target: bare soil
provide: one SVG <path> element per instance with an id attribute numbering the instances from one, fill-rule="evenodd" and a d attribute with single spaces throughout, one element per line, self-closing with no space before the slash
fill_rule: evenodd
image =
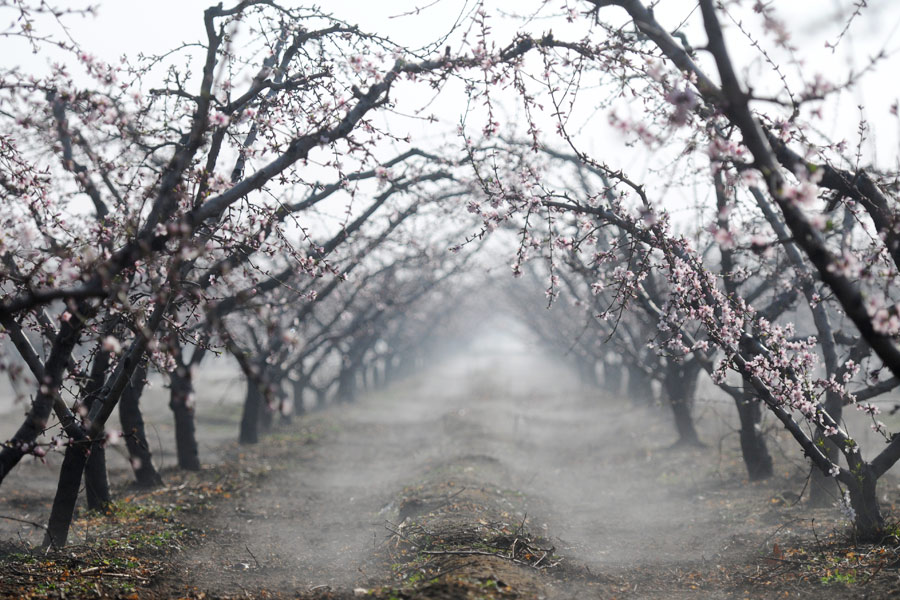
<path id="1" fill-rule="evenodd" d="M 116 505 L 108 515 L 81 515 L 74 528 L 75 546 L 45 556 L 34 548 L 42 532 L 26 523 L 0 518 L 0 593 L 3 597 L 244 598 L 288 597 L 461 598 L 709 598 L 778 597 L 867 598 L 900 597 L 900 551 L 895 537 L 880 545 L 854 545 L 838 510 L 809 508 L 797 501 L 807 469 L 777 431 L 772 433 L 779 473 L 772 481 L 749 483 L 742 468 L 728 405 L 699 406 L 705 448 L 673 449 L 674 435 L 663 407 L 643 407 L 580 385 L 567 369 L 513 344 L 497 342 L 470 350 L 465 359 L 449 360 L 387 390 L 369 394 L 356 403 L 297 418 L 251 449 L 222 441 L 224 431 L 234 436 L 235 409 L 222 404 L 213 415 L 205 458 L 213 463 L 198 474 L 164 468 L 165 488 L 149 492 L 120 488 Z M 4 482 L 0 515 L 45 523 L 55 476 L 52 468 L 26 464 L 14 482 Z M 900 498 L 895 479 L 882 483 L 883 505 L 890 513 Z M 113 479 L 127 480 L 127 472 L 114 466 Z"/>

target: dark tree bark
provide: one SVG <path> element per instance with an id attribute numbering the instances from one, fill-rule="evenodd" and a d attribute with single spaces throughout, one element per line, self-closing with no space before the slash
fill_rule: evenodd
<path id="1" fill-rule="evenodd" d="M 178 465 L 181 469 L 196 471 L 201 469 L 198 445 L 196 440 L 194 404 L 192 399 L 194 391 L 192 373 L 191 369 L 183 364 L 179 364 L 174 371 L 170 373 L 170 400 L 169 405 L 174 417 L 176 449 Z"/>
<path id="2" fill-rule="evenodd" d="M 25 420 L 8 443 L 0 449 L 0 484 L 6 476 L 30 450 L 35 441 L 43 432 L 49 420 L 55 397 L 62 384 L 63 376 L 69 364 L 74 347 L 78 343 L 80 334 L 87 321 L 97 310 L 86 302 L 80 302 L 73 318 L 60 324 L 60 328 L 44 366 L 44 383 L 40 386 Z"/>
<path id="3" fill-rule="evenodd" d="M 880 542 L 884 536 L 885 521 L 880 509 L 877 494 L 877 476 L 865 462 L 860 460 L 852 481 L 848 486 L 850 505 L 855 514 L 854 520 L 855 532 L 860 541 L 871 542 Z"/>
<path id="4" fill-rule="evenodd" d="M 664 373 L 664 387 L 667 398 L 673 412 L 674 421 L 679 438 L 675 444 L 679 446 L 702 446 L 691 415 L 701 366 L 694 360 L 688 360 L 680 362 L 669 360 Z"/>
<path id="5" fill-rule="evenodd" d="M 73 519 L 81 480 L 89 457 L 101 445 L 98 441 L 88 446 L 85 436 L 77 440 L 71 440 L 66 450 L 60 472 L 59 482 L 53 504 L 46 534 L 43 543 L 44 547 L 62 547 L 66 544 L 72 519 Z"/>
<path id="6" fill-rule="evenodd" d="M 809 497 L 809 505 L 816 507 L 826 507 L 831 506 L 840 499 L 841 493 L 836 480 L 822 472 L 820 469 L 813 467 L 810 474 Z M 827 390 L 824 406 L 825 410 L 835 422 L 840 422 L 842 418 L 843 399 L 837 394 Z M 840 452 L 835 444 L 823 436 L 820 430 L 815 437 L 815 443 L 822 449 L 824 453 L 833 463 L 838 464 Z"/>
<path id="7" fill-rule="evenodd" d="M 139 334 L 121 358 L 102 388 L 103 396 L 96 397 L 88 416 L 91 422 L 87 430 L 77 427 L 67 428 L 70 438 L 60 475 L 59 481 L 49 521 L 45 545 L 63 546 L 66 542 L 69 528 L 75 510 L 80 484 L 87 460 L 92 450 L 105 441 L 101 434 L 111 413 L 145 354 L 150 338 Z M 158 328 L 165 311 L 165 303 L 156 306 L 146 324 L 146 330 L 153 332 Z"/>
<path id="8" fill-rule="evenodd" d="M 110 507 L 111 499 L 106 464 L 105 449 L 102 445 L 97 445 L 92 450 L 86 462 L 84 473 L 85 491 L 88 510 L 104 512 Z"/>
<path id="9" fill-rule="evenodd" d="M 246 379 L 247 388 L 240 426 L 239 437 L 239 444 L 254 444 L 259 442 L 260 416 L 264 399 L 264 387 L 263 370 L 266 365 L 256 365 L 251 359 L 247 352 L 240 348 L 234 341 L 227 329 L 223 328 L 231 354 L 237 361 Z"/>
<path id="10" fill-rule="evenodd" d="M 248 378 L 247 385 L 247 389 L 240 427 L 239 442 L 242 444 L 254 444 L 259 442 L 259 419 L 262 403 L 263 405 L 263 395 L 257 382 L 252 379 Z"/>
<path id="11" fill-rule="evenodd" d="M 277 376 L 277 383 L 272 385 L 276 396 L 276 403 L 273 407 L 273 413 L 277 415 L 278 424 L 287 425 L 293 421 L 293 395 L 286 392 L 284 385 L 286 378 L 286 374 L 282 372 Z"/>
<path id="12" fill-rule="evenodd" d="M 359 360 L 357 347 L 354 344 L 344 356 L 344 361 L 338 376 L 338 385 L 336 395 L 336 400 L 340 403 L 348 403 L 353 402 L 356 398 L 358 390 L 357 385 L 357 375 L 359 368 Z"/>
<path id="13" fill-rule="evenodd" d="M 105 446 L 97 445 L 90 454 L 85 465 L 84 475 L 85 491 L 88 509 L 102 512 L 106 511 L 111 501 L 105 455 Z M 85 409 L 90 410 L 103 385 L 110 362 L 111 353 L 104 350 L 98 345 L 87 384 L 83 391 L 84 396 L 83 401 Z"/>
<path id="14" fill-rule="evenodd" d="M 146 438 L 145 426 L 140 409 L 139 401 L 145 385 L 148 366 L 145 359 L 135 370 L 121 398 L 119 406 L 119 414 L 125 440 L 137 485 L 144 488 L 152 488 L 162 485 L 163 481 L 152 462 L 152 453 Z"/>
<path id="15" fill-rule="evenodd" d="M 750 481 L 756 481 L 766 479 L 773 475 L 773 463 L 765 442 L 760 425 L 762 416 L 762 407 L 751 386 L 745 384 L 743 398 L 735 401 L 740 421 L 740 441 L 743 459 Z"/>
<path id="16" fill-rule="evenodd" d="M 337 403 L 350 403 L 355 399 L 356 391 L 356 379 L 354 371 L 348 367 L 341 370 L 338 379 L 338 386 L 336 396 Z"/>
<path id="17" fill-rule="evenodd" d="M 122 392 L 145 352 L 147 343 L 145 338 L 140 338 L 132 344 L 130 349 L 120 360 L 113 374 L 101 390 L 109 395 L 105 397 L 94 397 L 93 403 L 89 416 L 92 421 L 90 428 L 86 431 L 80 428 L 71 428 L 70 439 L 64 458 L 49 520 L 47 534 L 44 541 L 45 546 L 63 546 L 67 543 L 68 532 L 75 511 L 80 485 L 88 460 L 106 440 L 100 435 L 113 407 L 116 396 Z M 158 307 L 150 319 L 151 328 L 157 327 L 163 311 Z"/>
<path id="18" fill-rule="evenodd" d="M 261 433 L 266 433 L 271 432 L 273 425 L 275 409 L 273 405 L 277 406 L 281 399 L 272 397 L 278 395 L 277 391 L 273 392 L 273 387 L 267 384 L 263 388 L 266 392 L 262 394 L 259 404 L 259 414 L 258 427 Z"/>
<path id="19" fill-rule="evenodd" d="M 194 392 L 193 379 L 193 368 L 201 363 L 206 354 L 205 342 L 195 347 L 189 361 L 184 360 L 183 348 L 179 345 L 173 353 L 176 364 L 176 369 L 170 373 L 170 401 L 169 406 L 173 413 L 175 428 L 176 449 L 178 464 L 181 469 L 196 471 L 201 469 L 198 446 L 196 438 Z M 174 343 L 180 344 L 176 335 Z"/>

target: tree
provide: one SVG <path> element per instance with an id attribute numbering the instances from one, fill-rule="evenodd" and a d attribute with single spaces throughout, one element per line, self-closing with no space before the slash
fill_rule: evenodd
<path id="1" fill-rule="evenodd" d="M 329 193 L 314 178 L 324 168 L 345 200 L 362 193 L 358 181 L 391 179 L 376 143 L 386 138 L 406 143 L 371 120 L 371 113 L 393 108 L 392 89 L 401 80 L 425 79 L 438 90 L 458 71 L 478 67 L 486 56 L 409 55 L 389 41 L 312 9 L 283 7 L 269 0 L 243 0 L 229 7 L 214 6 L 204 11 L 205 43 L 195 57 L 189 45 L 165 55 L 112 66 L 73 45 L 60 44 L 74 62 L 39 78 L 15 69 L 4 71 L 2 85 L 8 93 L 0 123 L 4 159 L 1 181 L 12 202 L 6 225 L 20 235 L 4 241 L 0 321 L 39 381 L 29 415 L 0 453 L 0 482 L 25 454 L 46 452 L 40 440 L 54 409 L 69 441 L 47 543 L 64 545 L 85 461 L 105 443 L 105 423 L 149 353 L 153 363 L 176 374 L 172 401 L 184 422 L 190 387 L 183 381 L 203 352 L 174 360 L 181 338 L 191 337 L 201 316 L 249 283 L 257 271 L 320 274 L 324 255 L 296 215 Z M 121 321 L 123 340 L 111 334 L 101 340 L 114 355 L 98 395 L 81 416 L 68 410 L 64 389 L 82 369 L 72 367 L 84 344 L 97 344 L 102 321 Z M 515 43 L 489 55 L 492 63 L 513 62 L 537 45 Z M 198 59 L 196 78 L 178 66 L 177 54 Z M 28 333 L 43 336 L 48 347 L 42 361 L 30 344 Z M 302 202 L 284 202 L 296 189 L 308 195 Z M 189 448 L 181 454 L 184 466 L 197 467 Z M 242 28 L 254 33 L 235 50 Z M 90 84 L 71 75 L 74 68 L 84 71 Z M 211 284 L 197 288 L 194 278 L 198 273 Z M 158 344 L 163 325 L 168 344 Z M 188 425 L 178 439 L 190 438 Z M 399 174 L 398 186 L 411 185 Z M 287 284 L 281 277 L 271 287 Z"/>
<path id="2" fill-rule="evenodd" d="M 792 60 L 786 29 L 771 5 L 755 4 L 760 36 L 743 25 L 741 3 L 704 0 L 674 33 L 640 0 L 582 0 L 567 2 L 557 33 L 535 31 L 542 19 L 525 19 L 511 39 L 499 39 L 483 6 L 436 44 L 414 52 L 315 9 L 284 7 L 270 0 L 243 0 L 205 10 L 203 47 L 187 45 L 167 54 L 111 66 L 74 45 L 35 34 L 30 15 L 51 11 L 44 3 L 19 3 L 21 36 L 36 47 L 54 43 L 67 58 L 43 77 L 9 69 L 0 73 L 4 97 L 0 120 L 0 182 L 9 200 L 0 255 L 0 326 L 37 381 L 28 417 L 0 452 L 0 482 L 24 455 L 46 453 L 45 430 L 67 446 L 47 542 L 64 545 L 83 473 L 118 432 L 106 431 L 106 421 L 125 394 L 123 427 L 141 451 L 137 398 L 144 365 L 169 373 L 182 467 L 198 468 L 191 403 L 191 371 L 212 351 L 231 350 L 248 378 L 247 442 L 255 436 L 264 393 L 278 393 L 285 374 L 320 396 L 352 397 L 373 360 L 384 360 L 385 377 L 428 328 L 401 328 L 394 317 L 423 299 L 441 297 L 440 283 L 468 265 L 464 258 L 453 264 L 393 248 L 402 224 L 436 200 L 456 201 L 468 236 L 431 214 L 429 233 L 457 235 L 452 250 L 495 250 L 496 229 L 517 232 L 513 274 L 522 274 L 526 262 L 543 259 L 547 298 L 552 304 L 567 288 L 591 313 L 592 338 L 571 343 L 585 379 L 592 379 L 605 350 L 597 340 L 621 323 L 627 339 L 645 339 L 649 322 L 653 348 L 634 350 L 634 369 L 656 365 L 684 440 L 693 441 L 689 391 L 704 370 L 737 402 L 748 472 L 762 478 L 770 468 L 758 428 L 762 406 L 783 424 L 816 469 L 845 487 L 859 536 L 875 539 L 885 526 L 875 491 L 878 479 L 900 459 L 900 436 L 887 432 L 869 399 L 900 382 L 899 245 L 891 194 L 894 175 L 868 167 L 816 130 L 819 104 L 865 75 L 866 70 L 838 84 L 789 78 L 773 56 Z M 417 86 L 463 107 L 458 129 L 462 150 L 414 146 L 397 123 L 407 91 Z M 584 104 L 632 144 L 650 146 L 656 171 L 640 177 L 625 172 L 624 160 L 584 143 Z M 849 403 L 869 414 L 888 445 L 867 460 L 840 418 Z M 743 82 L 727 49 L 743 34 L 775 79 Z M 373 287 L 336 289 L 356 266 Z M 700 200 L 687 211 L 670 200 L 686 189 Z M 373 289 L 397 294 L 392 303 L 372 304 Z M 308 337 L 296 344 L 284 342 L 293 327 Z M 866 380 L 886 368 L 894 377 L 881 383 Z M 500 123 L 515 102 L 522 118 Z M 90 471 L 101 497 L 103 467 Z M 708 41 L 700 51 L 688 42 L 701 34 Z M 724 19 L 735 23 L 726 46 Z M 633 101 L 622 117 L 622 98 Z"/>
<path id="3" fill-rule="evenodd" d="M 900 458 L 900 436 L 886 433 L 889 444 L 869 461 L 863 459 L 859 446 L 828 410 L 837 408 L 827 397 L 854 399 L 846 387 L 856 369 L 855 361 L 832 362 L 828 339 L 796 339 L 792 324 L 774 325 L 745 299 L 728 293 L 725 284 L 731 275 L 718 273 L 713 262 L 687 235 L 676 233 L 667 207 L 640 183 L 581 149 L 567 122 L 574 102 L 567 84 L 593 69 L 602 70 L 622 93 L 641 94 L 646 106 L 642 122 L 611 116 L 614 125 L 654 146 L 684 141 L 681 156 L 708 158 L 707 174 L 722 174 L 732 190 L 724 198 L 729 208 L 756 203 L 760 193 L 777 208 L 777 216 L 821 284 L 815 299 L 828 298 L 849 320 L 885 367 L 896 375 L 900 363 L 891 309 L 872 302 L 887 290 L 890 299 L 897 270 L 895 233 L 891 228 L 890 204 L 875 173 L 859 168 L 854 172 L 835 166 L 845 162 L 837 145 L 811 142 L 811 129 L 800 118 L 800 108 L 825 96 L 830 89 L 820 85 L 795 94 L 784 79 L 772 102 L 774 115 L 758 107 L 771 98 L 743 89 L 727 51 L 720 20 L 726 9 L 702 0 L 700 15 L 720 84 L 707 75 L 692 48 L 677 41 L 646 6 L 637 0 L 585 1 L 593 49 L 543 50 L 546 86 L 562 142 L 569 146 L 581 162 L 604 173 L 614 185 L 614 200 L 603 194 L 573 194 L 557 182 L 551 182 L 539 158 L 513 168 L 498 159 L 497 143 L 469 153 L 475 177 L 484 195 L 505 214 L 527 217 L 576 215 L 590 242 L 596 229 L 613 228 L 628 241 L 631 269 L 620 268 L 621 254 L 609 253 L 593 260 L 601 273 L 597 282 L 617 291 L 617 304 L 626 308 L 637 293 L 645 272 L 655 270 L 665 274 L 668 292 L 661 309 L 660 333 L 669 349 L 686 355 L 712 349 L 718 360 L 714 373 L 724 385 L 727 371 L 735 372 L 785 426 L 816 468 L 846 486 L 858 534 L 866 539 L 881 536 L 883 522 L 874 488 L 879 477 Z M 827 204 L 844 202 L 871 235 L 865 239 L 828 235 L 841 225 L 821 215 Z M 841 468 L 815 440 L 818 435 L 834 444 L 848 465 Z M 758 6 L 768 32 L 782 32 L 772 7 Z M 879 261 L 879 274 L 855 267 L 855 252 Z M 795 140 L 816 151 L 820 162 L 808 160 L 789 143 Z M 742 239 L 742 231 L 714 226 L 713 233 L 722 238 Z M 815 370 L 819 350 L 826 356 L 826 377 L 818 377 Z M 631 26 L 623 29 L 611 7 L 623 8 Z M 533 95 L 521 92 L 522 103 L 531 110 L 537 105 Z M 875 415 L 875 405 L 859 404 L 860 409 Z M 536 149 L 545 142 L 535 136 Z"/>

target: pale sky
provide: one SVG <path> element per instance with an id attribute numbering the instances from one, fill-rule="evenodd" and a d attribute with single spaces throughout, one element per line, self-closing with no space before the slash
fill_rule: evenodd
<path id="1" fill-rule="evenodd" d="M 846 138 L 852 149 L 858 140 L 859 104 L 870 126 L 863 156 L 884 168 L 897 168 L 900 145 L 900 122 L 889 114 L 891 106 L 900 96 L 896 75 L 900 70 L 900 3 L 893 0 L 868 0 L 868 6 L 851 24 L 835 52 L 825 47 L 824 41 L 836 41 L 853 6 L 853 0 L 796 0 L 774 3 L 785 22 L 796 26 L 789 30 L 803 68 L 785 67 L 784 74 L 794 84 L 799 77 L 809 82 L 818 72 L 830 79 L 842 80 L 849 71 L 862 69 L 871 57 L 884 48 L 890 55 L 857 86 L 833 98 L 825 105 L 820 123 L 823 133 L 834 139 Z M 88 52 L 113 63 L 120 54 L 159 53 L 172 48 L 184 41 L 204 41 L 202 14 L 210 0 L 157 0 L 151 3 L 120 0 L 98 0 L 99 10 L 96 18 L 72 18 L 66 22 L 73 36 Z M 323 6 L 339 17 L 390 38 L 407 47 L 418 47 L 445 36 L 460 14 L 468 14 L 476 5 L 475 0 L 394 0 L 379 2 L 352 0 L 336 0 Z M 588 102 L 582 120 L 591 126 L 583 127 L 580 136 L 585 147 L 606 153 L 640 180 L 661 157 L 656 153 L 626 148 L 625 141 L 608 127 L 604 113 L 594 115 Z M 771 68 L 748 45 L 747 39 L 723 16 L 727 39 L 736 64 L 760 88 L 773 79 Z M 701 46 L 706 36 L 701 31 L 696 3 L 688 0 L 662 0 L 656 4 L 656 18 L 673 30 L 689 17 L 688 25 L 682 29 L 694 45 Z M 461 96 L 454 94 L 441 99 L 431 108 L 444 121 L 441 128 L 404 123 L 398 127 L 406 127 L 428 145 L 438 134 L 455 128 L 462 110 Z M 522 22 L 502 17 L 504 11 L 526 12 L 526 5 L 539 6 L 540 0 L 486 0 L 485 5 L 497 39 L 511 39 Z M 51 53 L 35 56 L 5 39 L 0 43 L 7 46 L 2 58 L 27 70 L 41 71 L 52 57 Z M 538 34 L 551 29 L 557 37 L 564 38 L 567 26 L 564 19 L 541 18 L 527 24 L 528 31 Z M 758 33 L 760 18 L 752 12 L 752 0 L 743 0 L 743 13 L 733 15 L 749 24 L 747 28 Z M 411 106 L 432 96 L 426 91 L 411 87 L 403 89 Z M 558 13 L 565 0 L 554 0 L 544 9 L 546 14 Z M 624 11 L 615 7 L 604 9 L 603 17 L 624 18 Z M 503 117 L 516 122 L 519 108 L 500 108 Z M 700 52 L 700 61 L 714 74 L 708 56 Z M 67 7 L 89 4 L 83 0 L 69 0 Z M 286 0 L 285 6 L 299 6 L 304 3 Z M 398 16 L 416 9 L 422 7 L 417 15 Z M 572 7 L 583 7 L 586 3 L 570 0 Z M 374 118 L 391 118 L 380 114 Z M 783 64 L 775 55 L 775 63 Z"/>
<path id="2" fill-rule="evenodd" d="M 893 0 L 868 0 L 868 6 L 852 24 L 835 53 L 824 47 L 823 40 L 836 40 L 845 19 L 837 19 L 838 14 L 849 15 L 854 0 L 793 0 L 773 4 L 787 23 L 803 25 L 789 30 L 810 73 L 819 72 L 830 76 L 865 66 L 869 58 L 883 48 L 893 55 L 878 68 L 879 77 L 868 77 L 863 84 L 842 98 L 840 120 L 854 119 L 855 105 L 864 104 L 873 122 L 880 123 L 882 115 L 900 95 L 895 76 L 900 70 L 900 3 Z M 208 0 L 156 0 L 152 2 L 136 2 L 124 0 L 68 0 L 62 5 L 76 7 L 91 4 L 99 7 L 96 18 L 72 18 L 66 21 L 74 38 L 92 53 L 108 61 L 113 61 L 123 53 L 159 53 L 177 46 L 180 42 L 205 40 L 201 12 L 212 3 Z M 369 31 L 379 32 L 407 47 L 419 47 L 443 36 L 461 13 L 469 13 L 476 4 L 474 0 L 392 0 L 380 2 L 365 0 L 335 0 L 321 6 L 336 15 Z M 674 28 L 696 7 L 694 2 L 682 0 L 661 0 L 655 8 L 659 21 Z M 39 71 L 49 59 L 46 55 L 34 56 L 23 47 L 4 40 L 0 44 L 6 45 L 3 60 Z M 489 0 L 484 4 L 489 15 L 506 11 L 527 13 L 526 7 L 540 5 L 539 0 Z M 879 160 L 888 152 L 897 153 L 897 126 L 894 122 L 888 131 L 877 131 Z M 737 63 L 750 67 L 758 64 L 758 57 L 741 51 L 742 36 L 732 29 L 728 38 Z M 566 26 L 562 19 L 538 19 L 527 26 L 531 32 L 552 30 L 559 36 Z M 519 25 L 498 16 L 491 20 L 498 38 L 509 37 Z M 693 29 L 686 30 L 690 39 L 700 46 L 704 36 L 697 29 L 695 12 Z M 559 0 L 550 3 L 544 10 L 548 15 L 558 11 Z M 604 8 L 604 15 L 622 15 L 620 8 Z M 747 9 L 746 20 L 758 30 L 758 22 Z M 284 0 L 285 6 L 302 6 L 303 2 Z M 853 133 L 857 127 L 853 122 L 842 135 Z M 418 15 L 399 16 L 417 9 L 422 8 Z M 587 4 L 570 0 L 572 7 L 581 7 Z M 838 131 L 844 128 L 842 123 L 836 123 Z M 748 9 L 753 2 L 745 0 Z"/>

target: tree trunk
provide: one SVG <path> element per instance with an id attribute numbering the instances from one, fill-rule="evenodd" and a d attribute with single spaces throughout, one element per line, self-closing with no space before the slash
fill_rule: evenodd
<path id="1" fill-rule="evenodd" d="M 628 376 L 627 385 L 627 394 L 631 402 L 638 405 L 647 406 L 652 404 L 654 400 L 654 395 L 650 377 L 636 366 L 629 364 L 627 367 Z"/>
<path id="2" fill-rule="evenodd" d="M 599 386 L 596 370 L 596 366 L 593 360 L 583 357 L 579 357 L 577 360 L 578 370 L 581 383 L 586 386 L 597 387 Z"/>
<path id="3" fill-rule="evenodd" d="M 94 447 L 87 460 L 84 472 L 85 491 L 88 509 L 105 513 L 111 501 L 106 463 L 105 449 L 103 445 L 99 444 Z M 103 350 L 98 345 L 87 384 L 83 390 L 83 403 L 86 410 L 90 411 L 97 394 L 103 386 L 110 361 L 111 353 Z"/>
<path id="4" fill-rule="evenodd" d="M 261 398 L 259 404 L 259 416 L 258 427 L 261 433 L 267 433 L 271 431 L 273 426 L 273 420 L 275 409 L 273 406 L 274 397 L 278 392 L 273 393 L 271 385 L 267 385 L 265 388 L 266 393 L 261 393 Z"/>
<path id="5" fill-rule="evenodd" d="M 397 357 L 397 364 L 394 373 L 395 378 L 399 380 L 404 379 L 412 375 L 414 368 L 413 359 L 407 351 Z"/>
<path id="6" fill-rule="evenodd" d="M 49 420 L 55 396 L 62 385 L 63 375 L 70 361 L 73 349 L 77 343 L 86 318 L 95 312 L 84 300 L 78 304 L 77 317 L 61 323 L 59 332 L 54 341 L 44 367 L 45 380 L 38 386 L 36 394 L 26 418 L 13 437 L 0 447 L 0 484 L 26 453 L 30 451 L 38 437 L 43 434 Z"/>
<path id="7" fill-rule="evenodd" d="M 173 413 L 175 426 L 175 438 L 178 464 L 181 469 L 195 471 L 200 470 L 199 452 L 196 438 L 192 371 L 187 367 L 180 365 L 170 375 L 170 401 L 169 406 Z"/>
<path id="8" fill-rule="evenodd" d="M 315 389 L 316 394 L 315 409 L 323 409 L 327 405 L 327 401 L 328 387 L 324 387 Z"/>
<path id="9" fill-rule="evenodd" d="M 372 390 L 371 370 L 371 366 L 366 366 L 364 365 L 361 369 L 362 388 L 365 390 Z"/>
<path id="10" fill-rule="evenodd" d="M 145 360 L 136 368 L 122 395 L 119 405 L 119 415 L 131 464 L 138 486 L 144 488 L 152 488 L 161 486 L 163 482 L 152 461 L 152 453 L 146 438 L 145 426 L 140 409 L 140 399 L 145 385 L 148 366 Z"/>
<path id="11" fill-rule="evenodd" d="M 66 542 L 78 495 L 81 480 L 90 451 L 102 442 L 96 438 L 87 442 L 88 435 L 97 436 L 103 429 L 110 414 L 105 410 L 97 410 L 96 404 L 88 415 L 93 421 L 87 432 L 75 427 L 70 427 L 70 440 L 60 473 L 60 478 L 49 521 L 45 545 L 63 546 Z M 149 339 L 138 335 L 128 350 L 121 359 L 115 372 L 116 378 L 103 400 L 107 404 L 101 408 L 114 408 L 124 387 L 119 384 L 126 383 L 140 363 L 140 359 L 146 350 Z M 161 306 L 157 306 L 147 325 L 149 331 L 154 331 L 159 325 L 163 312 Z"/>
<path id="12" fill-rule="evenodd" d="M 80 440 L 70 442 L 66 450 L 61 468 L 57 490 L 54 498 L 47 530 L 43 543 L 44 547 L 63 547 L 67 542 L 70 526 L 73 518 L 81 481 L 89 455 L 101 444 L 94 442 L 88 450 L 84 437 Z"/>
<path id="13" fill-rule="evenodd" d="M 664 378 L 664 386 L 669 403 L 672 409 L 676 428 L 679 438 L 674 445 L 681 446 L 702 446 L 696 431 L 691 411 L 694 401 L 699 373 L 699 366 L 693 361 L 677 362 L 671 359 L 666 366 Z"/>
<path id="14" fill-rule="evenodd" d="M 339 375 L 338 386 L 336 394 L 336 398 L 339 403 L 349 403 L 355 400 L 356 394 L 356 372 L 355 365 L 349 365 L 342 369 Z"/>
<path id="15" fill-rule="evenodd" d="M 397 375 L 397 357 L 394 355 L 390 355 L 386 357 L 384 367 L 384 385 L 387 386 L 395 382 Z"/>
<path id="16" fill-rule="evenodd" d="M 293 403 L 293 413 L 297 415 L 301 415 L 305 413 L 305 407 L 303 394 L 306 386 L 306 381 L 302 376 L 296 380 L 292 380 L 291 383 Z"/>
<path id="17" fill-rule="evenodd" d="M 247 383 L 247 389 L 240 428 L 239 442 L 242 444 L 254 444 L 259 442 L 259 419 L 262 401 L 262 394 L 258 383 L 248 378 Z"/>
<path id="18" fill-rule="evenodd" d="M 92 450 L 85 464 L 84 475 L 85 491 L 88 509 L 100 512 L 105 512 L 111 502 L 111 497 L 106 466 L 105 449 L 102 445 L 96 445 Z"/>
<path id="19" fill-rule="evenodd" d="M 773 475 L 773 463 L 765 442 L 760 425 L 762 416 L 762 408 L 750 385 L 745 384 L 743 398 L 735 401 L 740 421 L 740 441 L 743 459 L 751 482 L 766 479 Z"/>
<path id="20" fill-rule="evenodd" d="M 277 394 L 277 402 L 273 409 L 274 413 L 277 414 L 279 424 L 288 425 L 292 422 L 293 412 L 293 394 L 286 393 L 284 385 L 285 377 L 281 375 L 277 384 L 274 388 Z"/>
<path id="21" fill-rule="evenodd" d="M 831 506 L 842 497 L 835 479 L 822 472 L 820 469 L 813 467 L 810 474 L 809 493 L 809 505 L 815 507 L 826 507 Z M 830 415 L 835 422 L 839 422 L 842 418 L 843 399 L 837 394 L 827 390 L 824 407 L 826 412 Z M 826 438 L 817 431 L 814 441 L 824 452 L 833 463 L 838 464 L 840 452 L 833 442 Z"/>
<path id="22" fill-rule="evenodd" d="M 615 364 L 609 361 L 603 361 L 603 385 L 605 389 L 614 395 L 619 395 L 622 389 L 623 373 L 623 364 Z"/>
<path id="23" fill-rule="evenodd" d="M 373 364 L 373 373 L 374 385 L 376 390 L 383 390 L 386 384 L 385 377 L 385 363 L 383 359 L 377 359 Z"/>
<path id="24" fill-rule="evenodd" d="M 686 398 L 680 397 L 670 398 L 670 405 L 672 409 L 676 428 L 679 437 L 675 444 L 678 446 L 702 446 L 695 428 L 691 412 L 691 403 Z"/>
<path id="25" fill-rule="evenodd" d="M 822 508 L 832 506 L 841 499 L 841 493 L 836 480 L 819 469 L 813 466 L 810 473 L 808 506 Z M 816 433 L 815 442 L 823 452 L 833 463 L 837 464 L 840 456 L 839 449 L 829 440 Z"/>
<path id="26" fill-rule="evenodd" d="M 884 535 L 885 522 L 880 510 L 877 494 L 877 480 L 863 461 L 853 471 L 854 482 L 848 486 L 850 505 L 854 512 L 854 519 L 855 533 L 859 541 L 868 542 L 879 542 Z"/>

